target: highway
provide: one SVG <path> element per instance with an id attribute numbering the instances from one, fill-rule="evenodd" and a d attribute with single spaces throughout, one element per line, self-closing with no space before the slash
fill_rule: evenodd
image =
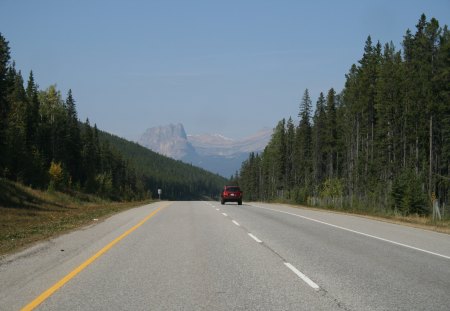
<path id="1" fill-rule="evenodd" d="M 0 310 L 140 310 L 450 310 L 450 236 L 429 231 L 343 214 L 291 207 L 284 205 L 257 203 L 231 204 L 221 205 L 217 202 L 166 202 L 162 201 L 126 211 L 81 229 L 41 243 L 0 260 Z"/>

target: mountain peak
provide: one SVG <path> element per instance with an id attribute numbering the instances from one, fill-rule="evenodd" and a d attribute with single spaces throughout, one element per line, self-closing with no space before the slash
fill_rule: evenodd
<path id="1" fill-rule="evenodd" d="M 188 141 L 184 126 L 180 123 L 176 124 L 172 124 L 148 128 L 139 140 L 139 144 L 163 155 L 179 160 L 188 157 L 190 158 L 196 155 L 193 147 Z"/>
<path id="2" fill-rule="evenodd" d="M 209 134 L 187 135 L 181 123 L 149 128 L 141 137 L 139 141 L 141 145 L 161 154 L 199 166 L 212 172 L 221 174 L 223 176 L 230 176 L 236 172 L 240 167 L 243 161 L 248 158 L 249 152 L 261 152 L 265 148 L 271 137 L 272 133 L 272 129 L 263 129 L 251 136 L 246 138 L 237 140 L 226 137 L 220 134 Z"/>

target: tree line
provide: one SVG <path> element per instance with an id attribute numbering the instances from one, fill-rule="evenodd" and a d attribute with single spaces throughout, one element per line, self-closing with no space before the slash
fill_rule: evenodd
<path id="1" fill-rule="evenodd" d="M 176 169 L 169 169 L 177 162 L 167 159 L 162 166 L 142 170 L 139 163 L 144 158 L 149 157 L 146 161 L 158 161 L 161 156 L 140 150 L 141 160 L 137 161 L 132 155 L 127 157 L 111 144 L 107 134 L 98 130 L 96 125 L 92 126 L 88 119 L 83 123 L 78 120 L 75 101 L 71 89 L 64 97 L 54 84 L 44 90 L 39 90 L 31 70 L 26 85 L 20 71 L 16 70 L 15 63 L 10 60 L 9 42 L 0 33 L 0 176 L 32 187 L 65 191 L 81 191 L 116 200 L 142 199 L 157 195 L 155 190 L 162 186 L 171 189 L 170 198 L 186 197 L 191 183 L 195 185 L 195 194 L 204 193 L 208 194 L 218 192 L 225 179 L 182 163 L 175 165 Z M 133 144 L 123 140 L 122 145 L 129 147 Z M 177 174 L 182 174 L 186 178 L 176 178 Z"/>
<path id="2" fill-rule="evenodd" d="M 448 204 L 450 195 L 450 33 L 447 26 L 441 27 L 436 19 L 428 20 L 423 14 L 417 23 L 415 33 L 407 30 L 402 43 L 404 51 L 396 50 L 392 42 L 383 45 L 378 41 L 375 45 L 369 36 L 365 43 L 363 56 L 357 63 L 352 65 L 347 75 L 344 89 L 339 94 L 332 88 L 326 94 L 320 93 L 314 113 L 309 92 L 305 91 L 299 107 L 299 122 L 296 126 L 292 118 L 281 120 L 276 127 L 270 142 L 261 154 L 252 153 L 242 166 L 237 178 L 249 200 L 270 200 L 281 199 L 305 204 L 357 209 L 361 208 L 384 212 L 429 214 L 431 200 L 435 197 L 443 204 Z"/>
<path id="3" fill-rule="evenodd" d="M 143 175 L 143 183 L 147 189 L 152 189 L 157 196 L 156 189 L 161 188 L 163 197 L 167 199 L 188 200 L 209 197 L 214 197 L 217 199 L 220 191 L 227 182 L 225 178 L 217 174 L 212 173 L 203 169 L 181 161 L 172 159 L 154 152 L 136 143 L 131 142 L 111 134 L 99 131 L 100 141 L 104 141 L 116 150 L 127 160 L 133 163 L 133 167 Z"/>

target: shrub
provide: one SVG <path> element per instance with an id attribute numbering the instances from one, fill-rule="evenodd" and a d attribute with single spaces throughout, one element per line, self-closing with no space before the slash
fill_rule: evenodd
<path id="1" fill-rule="evenodd" d="M 63 188 L 64 184 L 64 174 L 63 169 L 60 162 L 56 163 L 52 161 L 48 172 L 50 177 L 49 190 L 59 190 Z"/>

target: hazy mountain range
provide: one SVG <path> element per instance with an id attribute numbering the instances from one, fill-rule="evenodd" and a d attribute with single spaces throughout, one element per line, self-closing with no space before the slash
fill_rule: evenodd
<path id="1" fill-rule="evenodd" d="M 182 124 L 169 124 L 171 125 L 153 127 L 146 130 L 139 140 L 139 144 L 166 156 L 201 167 L 214 173 L 217 173 L 225 177 L 229 177 L 239 170 L 243 161 L 247 159 L 250 152 L 259 152 L 263 151 L 270 139 L 273 131 L 267 128 L 261 130 L 250 137 L 238 140 L 225 137 L 219 134 L 211 134 L 187 135 Z"/>

